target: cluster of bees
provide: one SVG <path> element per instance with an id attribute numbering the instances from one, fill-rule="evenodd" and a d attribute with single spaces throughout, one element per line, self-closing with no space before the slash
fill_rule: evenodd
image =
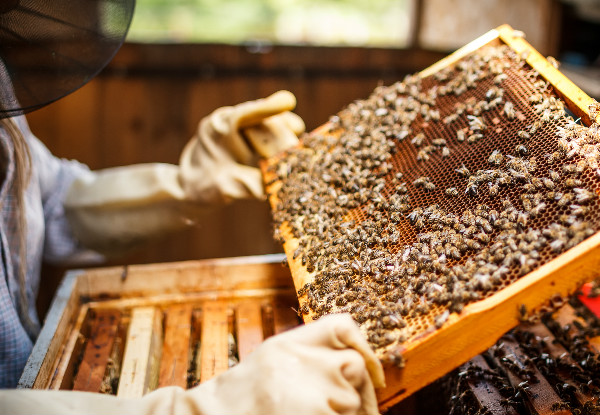
<path id="1" fill-rule="evenodd" d="M 504 414 L 530 414 L 535 412 L 529 408 L 540 406 L 532 405 L 531 400 L 549 400 L 552 393 L 557 393 L 559 400 L 547 405 L 551 412 L 570 413 L 585 415 L 597 415 L 600 411 L 598 399 L 600 388 L 600 362 L 599 355 L 590 344 L 590 339 L 597 337 L 600 332 L 600 322 L 573 297 L 566 301 L 576 310 L 578 318 L 571 324 L 562 325 L 552 318 L 552 312 L 540 313 L 530 316 L 536 321 L 522 325 L 505 335 L 493 346 L 479 357 L 486 363 L 481 365 L 481 360 L 474 359 L 448 375 L 440 382 L 447 396 L 449 414 L 478 414 L 493 413 L 492 407 L 502 409 Z M 474 393 L 474 387 L 482 389 L 483 384 L 488 395 L 487 407 L 478 401 Z M 532 325 L 543 324 L 547 329 L 542 332 L 551 333 L 547 338 L 536 335 L 535 329 L 531 330 Z M 553 389 L 544 395 L 533 391 L 535 386 Z M 489 390 L 495 390 L 499 394 L 493 395 Z M 560 354 L 556 352 L 557 344 L 560 349 Z M 513 346 L 507 348 L 507 342 Z"/>
<path id="2" fill-rule="evenodd" d="M 551 88 L 522 58 L 506 46 L 487 46 L 429 77 L 409 76 L 394 85 L 377 87 L 368 99 L 356 101 L 330 119 L 328 131 L 303 136 L 302 145 L 289 151 L 268 169 L 273 177 L 266 186 L 276 204 L 273 211 L 276 238 L 283 242 L 286 238 L 298 244 L 292 256 L 313 278 L 299 290 L 301 313 L 316 319 L 328 313 L 349 312 L 360 325 L 371 345 L 384 360 L 402 364 L 397 346 L 420 332 L 442 326 L 452 312 L 460 312 L 465 305 L 490 295 L 593 234 L 598 227 L 596 186 L 600 175 L 600 127 L 595 123 L 589 128 L 572 119 Z M 591 116 L 595 119 L 597 107 L 593 107 Z"/>

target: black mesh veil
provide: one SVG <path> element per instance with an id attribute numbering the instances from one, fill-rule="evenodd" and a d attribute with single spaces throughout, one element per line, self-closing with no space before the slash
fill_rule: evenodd
<path id="1" fill-rule="evenodd" d="M 0 0 L 0 118 L 23 114 L 40 108 L 74 91 L 92 79 L 112 58 L 123 42 L 129 27 L 134 10 L 135 0 Z"/>

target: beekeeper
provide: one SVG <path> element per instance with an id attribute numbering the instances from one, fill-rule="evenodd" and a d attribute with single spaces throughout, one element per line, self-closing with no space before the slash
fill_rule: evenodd
<path id="1" fill-rule="evenodd" d="M 248 359 L 223 374 L 188 391 L 175 387 L 162 388 L 139 399 L 120 399 L 113 396 L 81 392 L 14 390 L 40 328 L 34 305 L 40 285 L 41 261 L 60 262 L 96 260 L 158 235 L 187 226 L 201 216 L 210 214 L 208 207 L 242 198 L 265 197 L 257 159 L 273 155 L 295 143 L 305 124 L 292 112 L 296 98 L 288 91 L 279 91 L 269 97 L 218 109 L 201 120 L 196 133 L 182 151 L 179 165 L 153 163 L 92 171 L 78 162 L 58 159 L 31 133 L 24 114 L 56 100 L 85 84 L 107 64 L 124 40 L 133 12 L 134 0 L 4 0 L 0 6 L 0 241 L 1 256 L 0 301 L 0 388 L 0 413 L 97 413 L 193 413 L 330 414 L 377 413 L 374 387 L 383 386 L 383 372 L 378 361 L 349 315 L 335 315 L 266 340 Z M 23 70 L 23 62 L 35 62 L 38 71 Z"/>

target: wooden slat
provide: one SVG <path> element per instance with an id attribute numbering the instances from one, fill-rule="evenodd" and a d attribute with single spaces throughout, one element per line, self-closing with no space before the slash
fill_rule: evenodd
<path id="1" fill-rule="evenodd" d="M 189 360 L 189 354 L 192 318 L 192 306 L 188 304 L 172 306 L 165 310 L 165 324 L 163 348 L 161 357 L 158 387 L 169 386 L 179 386 L 186 389 L 187 383 L 187 372 Z"/>
<path id="2" fill-rule="evenodd" d="M 469 386 L 479 404 L 482 413 L 486 413 L 490 415 L 517 415 L 516 411 L 512 406 L 502 405 L 501 403 L 503 398 L 500 392 L 492 383 L 479 381 L 477 378 L 467 378 Z M 461 367 L 461 371 L 466 370 L 470 366 L 477 367 L 488 373 L 491 369 L 485 360 L 482 355 L 477 355 L 466 364 Z M 486 412 L 483 408 L 486 408 Z"/>
<path id="3" fill-rule="evenodd" d="M 202 329 L 200 340 L 200 381 L 203 382 L 212 378 L 228 369 L 228 309 L 226 304 L 221 302 L 212 302 L 205 305 L 202 311 Z"/>
<path id="4" fill-rule="evenodd" d="M 118 333 L 116 338 L 110 355 L 109 360 L 100 391 L 101 393 L 114 394 L 117 392 L 113 389 L 119 384 L 115 384 L 115 380 L 119 378 L 121 371 L 122 360 L 124 355 L 125 342 L 127 335 L 127 331 L 130 319 L 121 317 L 118 329 Z"/>
<path id="5" fill-rule="evenodd" d="M 150 295 L 142 297 L 124 298 L 120 298 L 102 301 L 94 301 L 89 303 L 90 307 L 96 309 L 119 308 L 133 308 L 147 306 L 168 306 L 187 303 L 201 303 L 207 300 L 215 300 L 230 301 L 236 298 L 256 298 L 257 300 L 266 297 L 287 294 L 293 294 L 293 290 L 289 289 L 265 289 L 238 290 L 230 290 L 206 291 L 195 293 L 186 293 Z"/>
<path id="6" fill-rule="evenodd" d="M 157 386 L 158 366 L 160 358 L 162 334 L 162 320 L 160 311 L 152 306 L 133 309 L 126 342 L 121 374 L 118 387 L 117 396 L 127 398 L 140 397 Z"/>
<path id="7" fill-rule="evenodd" d="M 107 365 L 119 327 L 120 311 L 116 310 L 104 310 L 96 313 L 91 324 L 91 331 L 90 336 L 86 344 L 84 354 L 75 378 L 73 390 L 95 392 L 99 391 L 106 371 Z"/>
<path id="8" fill-rule="evenodd" d="M 263 304 L 261 311 L 262 325 L 262 329 L 263 335 L 265 339 L 270 337 L 275 334 L 274 313 L 273 309 L 275 305 L 271 302 Z"/>
<path id="9" fill-rule="evenodd" d="M 564 328 L 568 326 L 568 334 L 572 336 L 578 333 L 577 324 L 583 327 L 588 326 L 584 319 L 577 315 L 575 309 L 568 304 L 566 304 L 555 312 L 553 316 L 554 320 L 558 323 Z"/>
<path id="10" fill-rule="evenodd" d="M 261 305 L 259 301 L 250 301 L 246 300 L 238 304 L 236 316 L 237 341 L 238 355 L 240 361 L 243 361 L 257 346 L 261 344 L 264 339 L 261 312 Z"/>
<path id="11" fill-rule="evenodd" d="M 297 312 L 292 309 L 288 304 L 288 306 L 281 304 L 277 304 L 274 308 L 274 330 L 276 334 L 286 331 L 299 325 L 300 323 L 298 317 Z"/>
<path id="12" fill-rule="evenodd" d="M 111 267 L 86 270 L 81 276 L 79 295 L 97 297 L 99 293 L 112 297 L 127 298 L 148 296 L 205 293 L 233 292 L 237 291 L 287 289 L 292 286 L 289 268 L 282 267 L 281 263 L 285 256 L 277 254 L 269 255 L 176 262 L 171 263 L 134 265 L 126 267 Z"/>
<path id="13" fill-rule="evenodd" d="M 559 309 L 554 315 L 554 319 L 564 328 L 568 325 L 568 333 L 571 337 L 580 333 L 581 331 L 580 327 L 584 328 L 588 326 L 585 320 L 577 315 L 575 309 L 567 304 Z M 600 354 L 600 335 L 592 338 L 588 339 L 588 346 L 595 354 Z"/>
<path id="14" fill-rule="evenodd" d="M 503 357 L 516 365 L 522 370 L 528 369 L 533 372 L 532 380 L 522 387 L 521 392 L 532 414 L 547 415 L 571 415 L 570 411 L 566 409 L 561 409 L 557 410 L 553 408 L 563 403 L 562 399 L 557 395 L 553 388 L 543 376 L 534 364 L 526 365 L 527 358 L 517 342 L 505 336 L 502 340 L 502 350 L 506 353 L 502 358 L 494 356 L 497 366 L 503 366 L 506 370 L 507 376 L 509 381 L 514 388 L 519 388 L 519 385 L 525 380 L 508 364 L 502 361 Z"/>
<path id="15" fill-rule="evenodd" d="M 576 400 L 582 405 L 589 401 L 595 401 L 596 399 L 592 393 L 581 391 L 576 385 L 571 376 L 570 371 L 566 369 L 565 365 L 572 367 L 578 367 L 577 363 L 574 361 L 568 352 L 555 338 L 548 328 L 543 323 L 539 323 L 521 330 L 535 335 L 539 339 L 544 341 L 544 347 L 548 354 L 556 361 L 560 360 L 561 364 L 556 366 L 555 374 L 562 382 L 573 386 L 573 394 Z"/>
<path id="16" fill-rule="evenodd" d="M 76 292 L 79 287 L 78 277 L 82 274 L 78 271 L 72 271 L 66 275 L 57 292 L 44 323 L 43 328 L 38 337 L 16 388 L 32 388 L 39 389 L 46 388 L 50 381 L 57 357 L 62 345 L 67 338 L 69 327 L 77 317 L 77 308 L 80 304 L 80 300 Z"/>
<path id="17" fill-rule="evenodd" d="M 61 352 L 50 384 L 48 388 L 53 390 L 64 389 L 71 389 L 74 375 L 74 371 L 76 364 L 76 356 L 79 356 L 85 342 L 85 337 L 82 332 L 82 329 L 88 313 L 88 306 L 84 304 L 81 307 L 76 321 L 70 329 L 70 333 Z"/>

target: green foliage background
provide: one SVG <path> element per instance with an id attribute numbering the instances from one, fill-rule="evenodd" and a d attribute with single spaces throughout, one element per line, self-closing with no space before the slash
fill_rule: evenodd
<path id="1" fill-rule="evenodd" d="M 392 46 L 402 47 L 406 43 L 411 0 L 379 0 L 375 1 L 345 0 L 137 0 L 136 9 L 128 40 L 139 42 L 195 42 L 218 43 L 240 43 L 255 41 L 290 44 L 351 45 Z"/>

